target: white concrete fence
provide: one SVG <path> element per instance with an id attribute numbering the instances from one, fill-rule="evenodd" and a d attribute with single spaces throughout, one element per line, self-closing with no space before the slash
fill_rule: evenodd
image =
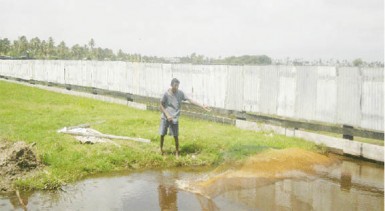
<path id="1" fill-rule="evenodd" d="M 103 61 L 24 60 L 0 60 L 0 76 L 6 76 L 24 79 L 92 87 L 123 92 L 143 96 L 160 98 L 163 93 L 167 89 L 172 78 L 176 76 L 181 82 L 180 87 L 186 94 L 195 99 L 211 106 L 230 110 L 245 111 L 291 118 L 301 120 L 317 121 L 335 124 L 343 124 L 382 132 L 384 128 L 384 68 L 333 67 L 317 66 L 240 66 L 218 65 L 166 64 L 135 63 Z"/>

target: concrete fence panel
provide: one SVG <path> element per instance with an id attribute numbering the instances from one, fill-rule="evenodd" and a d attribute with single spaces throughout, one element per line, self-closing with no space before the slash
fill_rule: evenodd
<path id="1" fill-rule="evenodd" d="M 296 88 L 296 76 L 297 72 L 295 67 L 285 66 L 280 66 L 279 73 L 278 71 L 279 79 L 279 85 L 277 110 L 277 114 L 281 116 L 290 117 L 294 117 L 295 111 Z"/>
<path id="2" fill-rule="evenodd" d="M 336 124 L 343 124 L 375 130 L 382 131 L 384 127 L 384 68 L 337 67 L 315 66 L 246 66 L 212 65 L 170 64 L 135 63 L 128 62 L 94 61 L 35 60 L 0 60 L 0 75 L 28 80 L 33 80 L 98 88 L 149 97 L 160 98 L 169 87 L 172 78 L 177 77 L 181 82 L 180 88 L 190 97 L 210 106 L 232 110 L 254 112 L 270 115 L 275 115 L 302 120 L 312 120 Z"/>
<path id="3" fill-rule="evenodd" d="M 161 63 L 162 73 L 159 79 L 158 78 L 160 86 L 159 89 L 159 94 L 160 92 L 159 99 L 164 93 L 170 86 L 171 79 L 173 78 L 173 71 L 174 67 L 176 69 L 173 64 L 162 64 Z"/>
<path id="4" fill-rule="evenodd" d="M 279 81 L 278 72 L 279 66 L 263 66 L 263 67 L 259 72 L 259 79 L 261 83 L 259 84 L 260 88 L 259 87 L 260 92 L 258 101 L 260 110 L 259 111 L 260 113 L 271 114 L 277 114 L 278 100 L 279 85 Z"/>
<path id="5" fill-rule="evenodd" d="M 384 111 L 384 85 L 383 83 L 384 73 L 383 69 L 375 68 L 370 69 L 364 68 L 362 71 L 362 87 L 361 104 L 362 108 L 361 113 L 362 116 L 361 121 L 361 127 L 366 128 L 370 128 L 378 130 L 384 130 L 384 115 L 383 117 Z"/>
<path id="6" fill-rule="evenodd" d="M 317 88 L 316 97 L 317 95 L 316 108 L 316 120 L 326 122 L 336 122 L 337 90 L 337 82 L 336 80 L 337 76 L 337 72 L 335 67 L 318 67 L 317 74 L 318 72 Z"/>
<path id="7" fill-rule="evenodd" d="M 51 66 L 51 65 L 47 63 L 48 62 L 44 60 L 42 61 L 32 61 L 33 64 L 34 62 L 34 66 L 33 77 L 31 77 L 35 80 L 42 81 L 47 81 L 48 68 L 49 70 Z M 60 72 L 63 72 L 63 77 L 65 77 L 63 70 Z M 14 70 L 17 71 L 19 70 Z"/>
<path id="8" fill-rule="evenodd" d="M 177 78 L 181 83 L 179 87 L 182 91 L 183 90 L 186 95 L 199 101 L 203 101 L 204 97 L 203 92 L 204 94 L 205 75 L 201 65 L 191 66 L 193 65 L 185 64 L 182 64 L 178 65 L 173 65 L 172 72 L 172 78 L 170 78 L 166 79 L 167 83 L 165 87 L 166 89 L 170 87 L 171 79 L 173 78 Z"/>
<path id="9" fill-rule="evenodd" d="M 295 106 L 295 117 L 302 119 L 315 119 L 316 114 L 317 92 L 317 82 L 318 78 L 317 69 L 311 67 L 305 66 L 299 66 L 301 67 L 296 67 L 297 71 L 296 91 Z"/>
<path id="10" fill-rule="evenodd" d="M 215 107 L 224 108 L 225 104 L 226 89 L 227 75 L 227 66 L 221 65 L 215 65 L 211 66 L 207 66 L 209 67 L 208 74 L 208 80 L 209 86 L 208 90 L 205 90 L 206 93 L 210 93 L 209 98 L 208 96 L 208 101 L 206 102 L 205 103 Z"/>
<path id="11" fill-rule="evenodd" d="M 244 71 L 242 66 L 228 66 L 227 73 L 227 85 L 225 101 L 225 109 L 234 110 L 239 110 L 237 111 L 243 110 L 243 101 L 244 79 Z"/>
<path id="12" fill-rule="evenodd" d="M 243 100 L 244 98 L 243 106 L 243 110 L 247 110 L 253 112 L 259 112 L 260 110 L 260 103 L 261 105 L 260 98 L 260 93 L 261 93 L 260 89 L 261 83 L 260 72 L 262 67 L 256 66 L 244 66 L 244 86 L 243 95 L 244 93 Z"/>
<path id="13" fill-rule="evenodd" d="M 341 124 L 354 125 L 359 125 L 361 117 L 360 107 L 361 95 L 361 76 L 359 68 L 346 67 L 344 68 L 337 68 L 338 73 L 337 80 L 337 117 L 336 122 Z"/>
<path id="14" fill-rule="evenodd" d="M 133 94 L 140 95 L 144 95 L 144 91 L 141 92 L 140 88 L 140 84 L 142 81 L 142 74 L 144 74 L 142 70 L 142 66 L 138 63 L 129 63 L 128 70 L 128 83 L 130 84 L 129 88 L 129 92 Z"/>

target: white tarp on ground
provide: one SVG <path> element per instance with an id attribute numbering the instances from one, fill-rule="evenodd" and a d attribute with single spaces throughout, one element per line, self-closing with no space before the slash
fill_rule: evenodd
<path id="1" fill-rule="evenodd" d="M 99 143 L 111 143 L 117 146 L 121 146 L 110 140 L 111 139 L 131 140 L 134 141 L 146 143 L 150 143 L 150 140 L 141 138 L 134 138 L 123 136 L 119 136 L 107 134 L 100 133 L 100 132 L 91 128 L 87 125 L 83 126 L 76 127 L 65 127 L 57 131 L 59 133 L 64 133 L 74 135 L 77 140 L 84 144 L 85 143 L 92 143 L 90 144 Z"/>

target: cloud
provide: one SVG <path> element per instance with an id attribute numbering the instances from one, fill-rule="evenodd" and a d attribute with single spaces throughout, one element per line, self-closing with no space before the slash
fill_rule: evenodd
<path id="1" fill-rule="evenodd" d="M 111 48 L 115 50 L 122 49 L 127 52 L 161 56 L 183 56 L 195 52 L 209 56 L 222 56 L 252 54 L 267 54 L 272 57 L 300 57 L 308 59 L 328 58 L 347 59 L 362 58 L 369 61 L 376 60 L 384 61 L 384 4 L 382 0 L 359 1 L 355 0 L 296 0 L 292 1 L 274 0 L 206 1 L 200 0 L 182 1 L 178 0 L 110 1 L 92 1 L 88 0 L 80 1 L 56 1 L 40 0 L 34 1 L 22 0 L 16 1 L 6 0 L 2 2 L 4 10 L 0 15 L 1 20 L 1 36 L 16 40 L 18 36 L 25 35 L 29 38 L 36 36 L 46 40 L 51 35 L 57 43 L 63 40 L 70 45 L 77 43 L 86 44 L 90 38 L 94 38 L 97 46 Z"/>

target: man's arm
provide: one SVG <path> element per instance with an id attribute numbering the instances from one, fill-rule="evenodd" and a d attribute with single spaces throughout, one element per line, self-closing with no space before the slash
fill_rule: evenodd
<path id="1" fill-rule="evenodd" d="M 167 111 L 164 106 L 162 100 L 160 103 L 160 108 L 161 112 L 163 112 L 166 117 L 168 121 L 172 121 L 172 117 L 171 116 Z"/>
<path id="2" fill-rule="evenodd" d="M 198 106 L 209 112 L 212 110 L 207 106 L 203 104 L 201 104 L 192 99 L 189 98 L 186 100 L 193 104 Z"/>

